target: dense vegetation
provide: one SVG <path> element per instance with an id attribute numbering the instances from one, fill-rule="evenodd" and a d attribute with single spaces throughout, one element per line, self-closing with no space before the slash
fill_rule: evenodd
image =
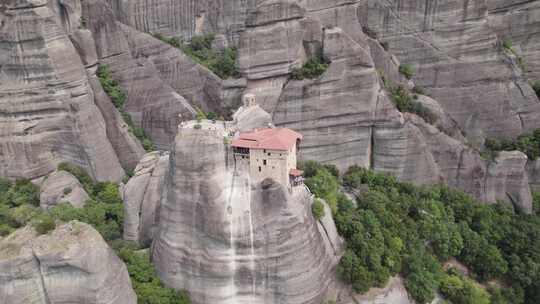
<path id="1" fill-rule="evenodd" d="M 121 240 L 123 223 L 123 205 L 118 188 L 118 184 L 109 182 L 94 182 L 84 170 L 71 164 L 64 163 L 59 166 L 59 170 L 67 171 L 77 177 L 91 198 L 82 209 L 75 208 L 67 203 L 61 204 L 45 211 L 39 207 L 39 187 L 26 180 L 20 180 L 13 183 L 6 180 L 0 179 L 0 236 L 4 236 L 30 223 L 40 235 L 47 233 L 55 228 L 57 222 L 65 222 L 76 220 L 90 224 L 96 229 L 126 263 L 139 303 L 144 304 L 187 304 L 191 302 L 185 293 L 163 286 L 151 265 L 148 251 L 139 250 L 136 245 Z"/>
<path id="2" fill-rule="evenodd" d="M 494 154 L 498 151 L 510 151 L 517 150 L 521 151 L 527 155 L 529 159 L 534 160 L 540 156 L 540 129 L 537 129 L 531 133 L 521 135 L 517 138 L 512 140 L 499 139 L 486 139 L 485 144 L 486 153 Z"/>
<path id="3" fill-rule="evenodd" d="M 304 63 L 302 67 L 298 68 L 293 68 L 291 72 L 291 78 L 297 80 L 302 80 L 307 78 L 310 79 L 314 79 L 320 77 L 327 69 L 329 65 L 328 61 L 324 59 L 322 55 L 312 57 L 308 59 L 306 63 Z"/>
<path id="4" fill-rule="evenodd" d="M 168 38 L 158 33 L 153 34 L 153 36 L 158 39 L 180 49 L 187 55 L 195 61 L 211 70 L 216 75 L 223 79 L 241 77 L 236 64 L 237 58 L 237 50 L 233 47 L 227 47 L 222 50 L 216 50 L 212 48 L 212 44 L 215 38 L 213 34 L 198 36 L 194 36 L 189 43 L 185 43 L 177 38 Z"/>
<path id="5" fill-rule="evenodd" d="M 396 106 L 400 112 L 406 112 L 415 114 L 423 118 L 427 122 L 431 124 L 435 123 L 437 118 L 435 114 L 421 103 L 415 100 L 418 98 L 418 94 L 411 94 L 407 89 L 400 85 L 395 86 L 389 85 L 386 87 L 390 94 L 390 98 Z M 414 90 L 417 92 L 423 90 L 418 87 Z"/>
<path id="6" fill-rule="evenodd" d="M 121 114 L 124 120 L 128 126 L 130 132 L 136 136 L 140 141 L 146 151 L 149 152 L 155 150 L 152 142 L 145 132 L 143 128 L 135 126 L 130 115 L 124 109 L 125 102 L 127 97 L 116 80 L 113 79 L 109 68 L 107 65 L 100 65 L 96 73 L 104 90 L 110 98 L 113 103 L 118 110 Z"/>
<path id="7" fill-rule="evenodd" d="M 350 168 L 340 180 L 325 167 L 310 162 L 305 168 L 306 183 L 317 197 L 323 198 L 330 204 L 338 230 L 345 239 L 347 247 L 337 270 L 341 278 L 352 285 L 356 291 L 363 292 L 374 286 L 384 286 L 391 275 L 400 274 L 404 277 L 407 290 L 418 303 L 428 303 L 438 291 L 449 301 L 456 304 L 491 303 L 531 304 L 540 302 L 540 216 L 516 214 L 506 205 L 482 205 L 464 193 L 441 186 L 419 187 L 399 182 L 395 178 L 356 167 Z M 471 279 L 458 274 L 451 268 L 446 273 L 443 266 L 453 256 L 472 270 Z M 351 201 L 339 190 L 344 187 L 360 194 L 356 202 Z M 482 286 L 471 280 L 480 281 Z"/>

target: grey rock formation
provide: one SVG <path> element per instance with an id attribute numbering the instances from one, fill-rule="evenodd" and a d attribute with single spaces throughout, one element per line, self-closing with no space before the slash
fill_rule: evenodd
<path id="1" fill-rule="evenodd" d="M 90 84 L 94 92 L 95 100 L 97 106 L 100 110 L 105 120 L 107 137 L 111 143 L 115 151 L 119 156 L 119 160 L 123 168 L 127 170 L 133 170 L 135 167 L 139 159 L 144 155 L 145 151 L 141 144 L 130 131 L 129 127 L 118 110 L 117 110 L 108 96 L 103 90 L 96 76 L 92 75 L 90 79 Z"/>
<path id="2" fill-rule="evenodd" d="M 18 230 L 0 241 L 0 297 L 2 303 L 17 304 L 81 303 L 96 304 L 135 304 L 137 300 L 130 281 L 126 267 L 108 246 L 96 230 L 84 223 L 74 221 L 58 227 L 47 235 L 38 236 L 31 228 L 27 227 Z"/>
<path id="3" fill-rule="evenodd" d="M 540 191 L 540 159 L 535 159 L 537 160 L 529 160 L 527 163 L 526 168 L 528 176 L 529 183 L 532 190 L 536 191 Z"/>
<path id="4" fill-rule="evenodd" d="M 451 136 L 463 142 L 467 141 L 462 134 L 457 124 L 448 113 L 446 113 L 439 103 L 431 97 L 423 95 L 417 95 L 416 101 L 420 103 L 425 107 L 431 111 L 436 118 L 434 124 L 438 129 Z"/>
<path id="5" fill-rule="evenodd" d="M 116 154 L 107 138 L 104 119 L 95 103 L 93 93 L 86 74 L 84 64 L 67 34 L 66 25 L 55 11 L 47 6 L 51 1 L 9 1 L 3 3 L 0 12 L 1 19 L 0 36 L 2 71 L 0 75 L 0 103 L 2 107 L 0 149 L 0 176 L 12 178 L 35 178 L 43 176 L 54 170 L 58 163 L 66 161 L 78 164 L 99 180 L 119 180 L 124 175 Z"/>
<path id="6" fill-rule="evenodd" d="M 133 241 L 145 246 L 150 245 L 155 230 L 157 226 L 158 214 L 162 194 L 166 192 L 165 187 L 166 183 L 165 178 L 168 174 L 169 162 L 169 153 L 156 151 L 145 155 L 140 161 L 135 170 L 134 175 L 125 186 L 122 191 L 122 196 L 124 203 L 124 216 L 123 239 Z"/>
<path id="7" fill-rule="evenodd" d="M 71 173 L 64 171 L 55 171 L 46 177 L 40 187 L 40 207 L 46 209 L 61 203 L 69 203 L 75 207 L 83 207 L 86 202 L 89 198 L 88 194 L 80 183 Z"/>
<path id="8" fill-rule="evenodd" d="M 331 62 L 330 66 L 320 78 L 315 80 L 289 81 L 285 87 L 277 104 L 272 110 L 274 123 L 279 126 L 284 126 L 301 132 L 304 136 L 300 151 L 301 158 L 333 163 L 344 171 L 353 164 L 371 167 L 371 139 L 374 128 L 394 128 L 400 126 L 402 118 L 381 88 L 378 75 L 371 57 L 368 43 L 365 39 L 360 44 L 338 28 L 331 28 L 324 31 L 324 54 Z"/>
<path id="9" fill-rule="evenodd" d="M 497 34 L 502 41 L 507 41 L 511 42 L 513 50 L 522 58 L 525 75 L 531 80 L 540 80 L 540 1 L 530 1 L 514 0 L 508 1 L 502 0 L 486 1 L 488 13 L 488 21 L 490 26 Z"/>
<path id="10" fill-rule="evenodd" d="M 147 59 L 148 55 L 138 55 L 137 49 L 138 41 L 147 39 L 155 44 L 150 47 L 159 46 L 169 48 L 170 47 L 145 34 L 140 33 L 117 22 L 110 7 L 102 0 L 91 0 L 83 2 L 84 17 L 87 21 L 87 26 L 94 36 L 97 53 L 101 64 L 106 64 L 111 68 L 113 78 L 119 81 L 121 87 L 127 96 L 125 110 L 130 114 L 135 125 L 143 128 L 152 140 L 155 146 L 160 149 L 169 149 L 175 133 L 176 127 L 179 121 L 179 114 L 190 119 L 193 111 L 190 106 L 183 97 L 172 89 L 169 84 L 162 80 L 152 60 Z M 137 153 L 138 159 L 129 158 L 130 168 L 134 168 L 141 154 Z M 109 123 L 114 124 L 114 119 L 110 119 Z M 131 145 L 123 145 L 124 150 Z M 163 51 L 160 47 L 157 51 Z"/>
<path id="11" fill-rule="evenodd" d="M 311 196 L 304 188 L 298 188 L 291 193 L 270 179 L 256 185 L 251 184 L 245 173 L 234 171 L 235 167 L 226 156 L 226 148 L 220 131 L 204 129 L 200 130 L 185 128 L 180 129 L 170 160 L 167 195 L 160 208 L 159 231 L 152 246 L 152 257 L 159 275 L 166 285 L 189 291 L 193 303 L 320 303 L 332 278 L 332 270 L 337 259 L 334 252 L 325 244 L 327 236 L 320 232 L 310 210 Z"/>
<path id="12" fill-rule="evenodd" d="M 169 36 L 175 36 L 188 39 L 195 35 L 206 33 L 220 33 L 226 35 L 230 41 L 237 41 L 239 33 L 245 29 L 245 21 L 247 17 L 248 10 L 264 0 L 212 0 L 208 1 L 190 0 L 167 1 L 161 0 L 149 3 L 142 0 L 127 1 L 123 0 L 113 0 L 111 2 L 120 21 L 133 27 L 143 32 L 159 33 Z"/>
<path id="13" fill-rule="evenodd" d="M 486 186 L 486 193 L 488 196 L 485 201 L 494 202 L 506 197 L 505 201 L 509 202 L 517 209 L 527 213 L 532 213 L 532 200 L 527 173 L 525 169 L 527 161 L 527 156 L 521 152 L 517 151 L 502 151 L 488 167 Z"/>
<path id="14" fill-rule="evenodd" d="M 249 79 L 260 79 L 285 75 L 290 72 L 291 67 L 300 66 L 305 57 L 304 49 L 302 43 L 304 33 L 299 19 L 303 17 L 305 11 L 297 2 L 290 0 L 262 1 L 248 17 L 247 28 L 240 37 L 238 52 L 238 61 L 240 72 Z"/>
<path id="15" fill-rule="evenodd" d="M 398 57 L 402 64 L 409 64 L 415 67 L 416 71 L 414 78 L 415 83 L 427 89 L 431 96 L 436 99 L 467 135 L 478 130 L 482 131 L 474 137 L 514 137 L 522 133 L 539 127 L 540 104 L 527 82 L 522 76 L 520 68 L 513 62 L 504 49 L 495 29 L 489 23 L 487 1 L 461 1 L 463 5 L 446 5 L 445 3 L 408 0 L 396 6 L 397 1 L 380 2 L 376 0 L 362 1 L 358 11 L 360 23 L 375 33 L 379 39 L 388 45 L 388 49 Z M 522 36 L 533 36 L 531 45 L 535 45 L 539 35 L 535 29 Z M 534 13 L 527 12 L 534 20 Z M 529 54 L 537 54 L 536 50 Z M 493 20 L 491 24 L 498 23 Z"/>
<path id="16" fill-rule="evenodd" d="M 462 142 L 442 132 L 434 126 L 430 125 L 415 115 L 405 113 L 405 123 L 403 128 L 396 129 L 374 130 L 374 150 L 373 169 L 394 174 L 399 179 L 418 183 L 429 184 L 443 182 L 452 187 L 461 189 L 477 198 L 482 202 L 493 203 L 500 201 L 506 202 L 523 212 L 530 213 L 532 205 L 527 173 L 525 166 L 527 160 L 525 155 L 520 152 L 501 152 L 500 156 L 492 162 L 482 159 L 477 151 L 467 146 Z"/>
<path id="17" fill-rule="evenodd" d="M 317 221 L 317 226 L 320 232 L 323 237 L 327 252 L 332 252 L 336 265 L 339 261 L 342 253 L 344 249 L 344 240 L 340 237 L 332 215 L 332 211 L 326 202 L 322 201 L 324 202 L 324 216 Z"/>
<path id="18" fill-rule="evenodd" d="M 268 127 L 268 125 L 272 123 L 272 119 L 269 113 L 265 112 L 258 104 L 253 106 L 242 106 L 233 114 L 233 119 L 236 124 L 237 128 L 240 132 L 244 132 L 252 130 L 256 128 L 261 128 Z"/>

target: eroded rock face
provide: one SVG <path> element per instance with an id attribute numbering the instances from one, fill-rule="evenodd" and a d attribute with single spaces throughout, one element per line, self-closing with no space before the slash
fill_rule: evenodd
<path id="1" fill-rule="evenodd" d="M 525 74 L 530 80 L 540 80 L 540 3 L 536 1 L 513 0 L 509 1 L 503 0 L 491 0 L 486 3 L 488 11 L 488 21 L 491 27 L 503 41 L 506 40 L 512 43 L 512 47 L 523 60 L 524 64 L 523 66 Z"/>
<path id="2" fill-rule="evenodd" d="M 75 207 L 82 208 L 89 198 L 89 196 L 80 183 L 71 173 L 64 171 L 55 171 L 46 177 L 42 184 L 40 186 L 40 206 L 45 209 L 61 203 L 69 203 Z"/>
<path id="3" fill-rule="evenodd" d="M 245 28 L 245 22 L 248 10 L 264 0 L 188 0 L 170 1 L 160 0 L 150 3 L 140 0 L 131 1 L 115 0 L 112 3 L 117 15 L 122 22 L 144 32 L 160 33 L 169 36 L 175 36 L 189 39 L 194 35 L 198 35 L 209 32 L 225 34 L 231 40 L 237 41 L 240 32 Z"/>
<path id="4" fill-rule="evenodd" d="M 532 213 L 532 198 L 527 174 L 525 168 L 527 161 L 527 156 L 521 152 L 517 151 L 502 151 L 488 167 L 488 177 L 486 186 L 487 190 L 487 201 L 494 202 L 498 200 L 503 200 L 511 204 L 517 209 L 527 213 Z"/>
<path id="5" fill-rule="evenodd" d="M 168 152 L 155 151 L 145 155 L 140 161 L 135 170 L 134 175 L 125 186 L 122 191 L 122 195 L 124 203 L 124 218 L 123 237 L 125 240 L 134 241 L 145 246 L 150 245 L 154 232 L 157 227 L 159 206 L 163 193 L 165 193 L 166 177 L 168 173 L 169 163 L 169 156 Z"/>
<path id="6" fill-rule="evenodd" d="M 238 53 L 239 71 L 249 79 L 261 79 L 285 75 L 290 72 L 291 67 L 300 66 L 305 57 L 304 50 L 302 43 L 303 33 L 302 26 L 299 19 L 303 17 L 305 10 L 297 2 L 290 0 L 274 0 L 270 1 L 263 1 L 249 16 L 246 30 L 240 37 Z"/>
<path id="7" fill-rule="evenodd" d="M 317 225 L 311 213 L 311 196 L 302 186 L 290 193 L 282 186 L 271 180 L 252 185 L 246 173 L 235 171 L 235 166 L 227 156 L 221 133 L 204 129 L 180 129 L 170 160 L 170 168 L 167 180 L 168 193 L 160 208 L 159 231 L 152 246 L 152 257 L 159 275 L 168 286 L 187 289 L 194 303 L 320 303 L 333 276 L 332 270 L 338 259 L 327 237 Z"/>
<path id="8" fill-rule="evenodd" d="M 374 170 L 395 174 L 399 179 L 418 183 L 429 184 L 443 182 L 452 187 L 461 189 L 475 197 L 482 202 L 493 203 L 500 201 L 506 202 L 523 212 L 530 213 L 532 206 L 531 197 L 525 165 L 527 161 L 526 156 L 520 152 L 501 152 L 499 157 L 492 162 L 482 159 L 477 151 L 467 146 L 462 142 L 442 132 L 413 114 L 405 114 L 405 126 L 400 129 L 388 129 L 381 132 L 376 131 L 374 138 Z"/>
<path id="9" fill-rule="evenodd" d="M 301 159 L 313 159 L 323 162 L 331 162 L 343 171 L 354 164 L 371 167 L 371 139 L 374 128 L 395 128 L 400 126 L 402 118 L 381 88 L 378 75 L 371 57 L 369 46 L 366 40 L 362 43 L 356 42 L 339 28 L 331 28 L 324 31 L 324 54 L 331 62 L 330 66 L 320 78 L 315 80 L 289 81 L 285 87 L 277 104 L 273 109 L 273 120 L 276 125 L 290 128 L 301 132 L 304 137 L 300 151 Z"/>
<path id="10" fill-rule="evenodd" d="M 20 229 L 0 241 L 0 297 L 4 303 L 15 304 L 83 303 L 96 304 L 135 304 L 137 299 L 132 287 L 126 267 L 108 246 L 96 230 L 89 226 L 76 220 L 58 227 L 49 234 L 39 236 L 29 227 Z"/>
<path id="11" fill-rule="evenodd" d="M 116 154 L 106 136 L 105 122 L 94 100 L 94 95 L 85 70 L 84 64 L 67 34 L 66 25 L 61 22 L 61 17 L 46 5 L 53 1 L 8 1 L 2 3 L 0 37 L 2 72 L 0 76 L 0 103 L 4 114 L 0 119 L 0 175 L 9 178 L 31 178 L 42 177 L 55 169 L 58 163 L 66 161 L 74 163 L 82 167 L 99 180 L 119 180 L 124 175 Z"/>
<path id="12" fill-rule="evenodd" d="M 411 64 L 417 70 L 413 80 L 418 85 L 426 88 L 432 97 L 436 99 L 466 134 L 479 138 L 488 137 L 514 137 L 522 133 L 539 127 L 540 104 L 527 82 L 521 75 L 521 69 L 502 46 L 502 42 L 497 35 L 497 26 L 501 24 L 500 32 L 509 28 L 502 26 L 503 21 L 488 18 L 488 1 L 463 1 L 425 2 L 414 0 L 408 0 L 397 5 L 397 1 L 382 2 L 376 0 L 362 1 L 358 11 L 361 24 L 375 33 L 379 39 L 388 45 L 388 49 L 398 57 L 402 64 Z M 530 34 L 536 38 L 534 26 L 532 21 Z M 534 12 L 524 12 L 534 19 Z"/>

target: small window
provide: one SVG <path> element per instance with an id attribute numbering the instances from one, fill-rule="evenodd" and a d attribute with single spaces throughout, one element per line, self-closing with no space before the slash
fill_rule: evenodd
<path id="1" fill-rule="evenodd" d="M 263 165 L 267 165 L 267 160 L 263 160 Z"/>
<path id="2" fill-rule="evenodd" d="M 266 153 L 266 149 L 263 149 L 263 153 Z"/>
<path id="3" fill-rule="evenodd" d="M 259 172 L 261 172 L 261 166 L 259 166 L 258 169 Z"/>
<path id="4" fill-rule="evenodd" d="M 268 153 L 268 156 L 271 156 L 271 153 Z"/>

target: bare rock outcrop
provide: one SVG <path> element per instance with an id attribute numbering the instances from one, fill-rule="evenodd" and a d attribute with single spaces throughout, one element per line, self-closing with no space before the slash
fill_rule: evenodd
<path id="1" fill-rule="evenodd" d="M 509 202 L 517 209 L 527 213 L 532 213 L 532 198 L 529 186 L 528 176 L 525 168 L 527 161 L 527 156 L 521 152 L 517 151 L 502 151 L 488 167 L 486 186 L 486 193 L 488 196 L 485 201 L 492 202 L 499 200 L 503 200 Z"/>
<path id="2" fill-rule="evenodd" d="M 29 227 L 20 229 L 0 241 L 0 297 L 2 303 L 17 304 L 47 304 L 51 303 L 102 304 L 135 304 L 137 299 L 132 287 L 126 267 L 123 263 L 108 246 L 98 232 L 88 225 L 77 221 L 73 221 L 58 227 L 48 234 L 39 236 Z"/>
<path id="3" fill-rule="evenodd" d="M 513 137 L 539 127 L 540 104 L 521 72 L 521 68 L 510 57 L 497 33 L 509 29 L 505 26 L 497 31 L 496 21 L 489 22 L 488 1 L 459 1 L 461 5 L 448 5 L 443 2 L 408 0 L 397 5 L 397 1 L 385 1 L 370 0 L 362 1 L 358 11 L 359 20 L 362 26 L 375 34 L 399 59 L 402 64 L 410 64 L 417 70 L 413 78 L 416 84 L 425 88 L 433 98 L 437 100 L 445 110 L 458 124 L 468 137 L 482 138 L 487 137 Z M 521 37 L 533 37 L 530 45 L 535 45 L 539 35 L 536 30 L 530 30 L 527 34 L 523 33 Z M 534 19 L 534 12 L 523 12 Z M 492 1 L 494 6 L 499 6 L 502 1 L 496 1 Z M 517 31 L 524 28 L 517 26 Z M 514 28 L 508 23 L 500 22 Z M 530 54 L 538 53 L 534 50 Z"/>
<path id="4" fill-rule="evenodd" d="M 313 80 L 289 81 L 284 88 L 280 98 L 272 113 L 275 125 L 296 129 L 305 136 L 300 151 L 301 158 L 333 163 L 344 171 L 353 164 L 371 167 L 371 139 L 375 128 L 395 128 L 400 126 L 402 118 L 383 91 L 379 81 L 379 76 L 372 60 L 368 43 L 365 39 L 359 44 L 338 27 L 324 30 L 324 54 L 331 62 L 330 66 L 320 78 Z"/>
<path id="5" fill-rule="evenodd" d="M 153 61 L 148 59 L 149 55 L 138 55 L 136 48 L 140 37 L 149 39 L 155 43 L 151 47 L 167 45 L 148 35 L 140 33 L 117 22 L 111 8 L 103 0 L 90 0 L 82 2 L 86 25 L 93 35 L 98 58 L 101 64 L 108 65 L 112 73 L 112 77 L 119 82 L 121 88 L 126 94 L 127 98 L 124 110 L 130 114 L 135 125 L 143 128 L 158 149 L 169 149 L 175 133 L 176 126 L 179 121 L 179 115 L 183 115 L 189 119 L 194 111 L 184 98 L 162 79 Z M 137 159 L 129 161 L 133 169 L 142 154 Z M 108 121 L 114 125 L 114 117 Z M 163 51 L 162 47 L 157 51 Z"/>
<path id="6" fill-rule="evenodd" d="M 0 39 L 2 70 L 0 74 L 0 103 L 2 110 L 0 121 L 0 175 L 9 178 L 35 178 L 44 176 L 53 171 L 60 162 L 72 162 L 84 168 L 93 176 L 99 180 L 120 180 L 124 173 L 117 156 L 106 135 L 105 121 L 95 102 L 93 92 L 87 76 L 84 64 L 67 34 L 66 25 L 52 7 L 52 1 L 5 1 L 1 4 L 0 15 L 2 22 L 0 29 Z"/>
<path id="7" fill-rule="evenodd" d="M 89 198 L 89 196 L 79 181 L 71 173 L 64 171 L 55 171 L 46 177 L 40 187 L 40 207 L 46 209 L 61 203 L 69 203 L 75 207 L 82 208 Z"/>
<path id="8" fill-rule="evenodd" d="M 124 204 L 124 218 L 123 237 L 125 240 L 134 241 L 142 245 L 150 245 L 154 232 L 157 227 L 158 213 L 162 194 L 166 192 L 165 187 L 166 183 L 165 179 L 168 174 L 169 162 L 169 153 L 156 151 L 147 154 L 141 159 L 134 172 L 134 175 L 123 188 L 122 193 Z"/>
<path id="9" fill-rule="evenodd" d="M 299 187 L 291 193 L 278 183 L 268 179 L 259 184 L 252 185 L 245 173 L 236 172 L 234 165 L 227 156 L 227 149 L 220 131 L 210 125 L 201 129 L 181 128 L 170 158 L 170 168 L 167 180 L 168 191 L 160 208 L 159 231 L 152 246 L 152 258 L 158 273 L 164 283 L 175 288 L 188 290 L 193 303 L 320 303 L 333 276 L 332 270 L 337 260 L 336 254 L 325 245 L 327 236 L 319 230 L 310 210 L 311 197 L 305 188 Z"/>
<path id="10" fill-rule="evenodd" d="M 246 31 L 240 36 L 238 61 L 240 72 L 249 79 L 261 79 L 285 75 L 290 72 L 291 67 L 300 66 L 305 57 L 304 49 L 302 43 L 304 34 L 302 25 L 299 20 L 304 16 L 305 10 L 300 4 L 292 0 L 270 0 L 272 1 L 262 1 L 248 17 Z"/>
<path id="11" fill-rule="evenodd" d="M 220 33 L 226 35 L 230 41 L 237 41 L 239 33 L 245 29 L 245 22 L 249 10 L 255 7 L 255 5 L 264 0 L 213 0 L 209 1 L 189 0 L 170 1 L 160 0 L 151 3 L 141 0 L 126 1 L 120 0 L 113 0 L 111 2 L 120 21 L 144 32 L 160 33 L 167 36 L 174 36 L 188 39 L 195 35 L 206 33 Z"/>
<path id="12" fill-rule="evenodd" d="M 497 34 L 501 40 L 510 42 L 514 51 L 521 57 L 523 62 L 522 67 L 525 74 L 531 81 L 540 79 L 540 1 L 506 0 L 492 0 L 486 2 L 488 13 L 488 21 L 490 26 Z"/>
<path id="13" fill-rule="evenodd" d="M 493 203 L 500 201 L 506 202 L 522 212 L 529 213 L 532 209 L 532 203 L 526 167 L 527 158 L 522 152 L 503 152 L 492 162 L 482 159 L 477 150 L 469 147 L 459 140 L 444 133 L 415 115 L 405 113 L 405 124 L 403 128 L 397 129 L 376 130 L 374 134 L 374 152 L 373 169 L 394 174 L 398 179 L 424 184 L 430 184 L 443 182 L 452 187 L 461 189 L 475 197 L 482 202 Z"/>

